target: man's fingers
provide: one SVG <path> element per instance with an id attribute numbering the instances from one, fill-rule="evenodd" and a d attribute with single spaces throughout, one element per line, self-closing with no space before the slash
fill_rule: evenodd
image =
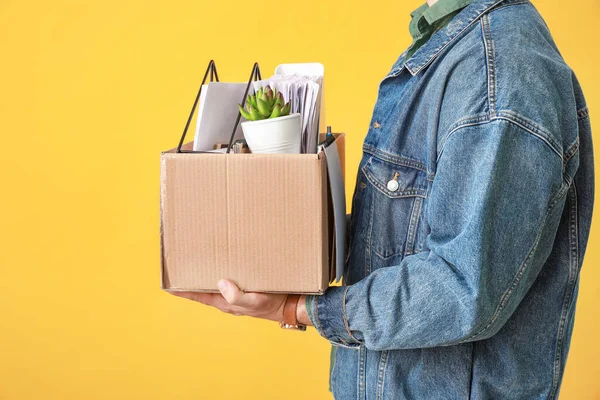
<path id="1" fill-rule="evenodd" d="M 209 293 L 187 292 L 170 292 L 178 297 L 182 297 L 214 307 L 218 308 L 222 311 L 228 311 L 231 307 L 223 297 L 223 296 L 218 293 Z"/>
<path id="2" fill-rule="evenodd" d="M 245 311 L 254 308 L 258 303 L 255 293 L 246 293 L 240 289 L 234 282 L 225 279 L 221 279 L 217 284 L 221 293 L 182 292 L 170 292 L 174 295 L 202 303 L 219 309 L 224 312 L 230 313 L 236 315 L 251 315 Z"/>
<path id="3" fill-rule="evenodd" d="M 214 293 L 208 293 L 188 292 L 172 292 L 170 293 L 176 296 L 185 298 L 202 303 L 207 305 L 211 305 L 214 301 L 214 297 L 216 297 Z"/>

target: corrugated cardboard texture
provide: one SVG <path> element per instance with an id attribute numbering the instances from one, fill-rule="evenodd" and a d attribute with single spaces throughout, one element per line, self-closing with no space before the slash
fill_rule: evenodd
<path id="1" fill-rule="evenodd" d="M 329 286 L 330 248 L 326 166 L 323 154 L 275 155 L 245 154 L 180 154 L 171 150 L 161 154 L 161 243 L 163 288 L 167 290 L 217 291 L 216 282 L 221 278 L 231 278 L 245 291 L 305 293 L 321 293 Z M 343 152 L 343 134 L 337 140 L 342 146 Z"/>

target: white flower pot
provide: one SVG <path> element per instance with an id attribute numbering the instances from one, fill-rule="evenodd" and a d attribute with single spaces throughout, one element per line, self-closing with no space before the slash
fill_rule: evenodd
<path id="1" fill-rule="evenodd" d="M 286 116 L 253 121 L 246 121 L 241 123 L 245 139 L 252 153 L 275 154 L 295 154 L 300 153 L 301 133 L 301 113 L 294 113 Z"/>

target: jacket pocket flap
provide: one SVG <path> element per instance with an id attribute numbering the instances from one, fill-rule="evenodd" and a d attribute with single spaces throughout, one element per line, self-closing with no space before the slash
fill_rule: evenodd
<path id="1" fill-rule="evenodd" d="M 427 178 L 426 173 L 418 169 L 396 164 L 386 161 L 380 159 L 373 155 L 362 169 L 365 176 L 372 185 L 379 191 L 385 195 L 392 198 L 417 196 L 426 197 L 427 189 Z"/>

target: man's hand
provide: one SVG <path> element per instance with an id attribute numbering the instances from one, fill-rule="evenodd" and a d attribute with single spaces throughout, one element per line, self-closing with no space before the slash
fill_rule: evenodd
<path id="1" fill-rule="evenodd" d="M 243 315 L 275 321 L 279 322 L 283 320 L 283 310 L 287 294 L 276 294 L 249 292 L 248 293 L 241 291 L 235 283 L 229 280 L 222 279 L 218 282 L 218 286 L 221 293 L 174 292 L 170 292 L 174 295 L 192 300 L 211 306 L 215 307 L 224 312 L 239 316 Z M 310 321 L 305 309 L 305 296 L 302 296 L 298 304 L 297 311 L 297 316 L 299 323 L 310 325 Z"/>

